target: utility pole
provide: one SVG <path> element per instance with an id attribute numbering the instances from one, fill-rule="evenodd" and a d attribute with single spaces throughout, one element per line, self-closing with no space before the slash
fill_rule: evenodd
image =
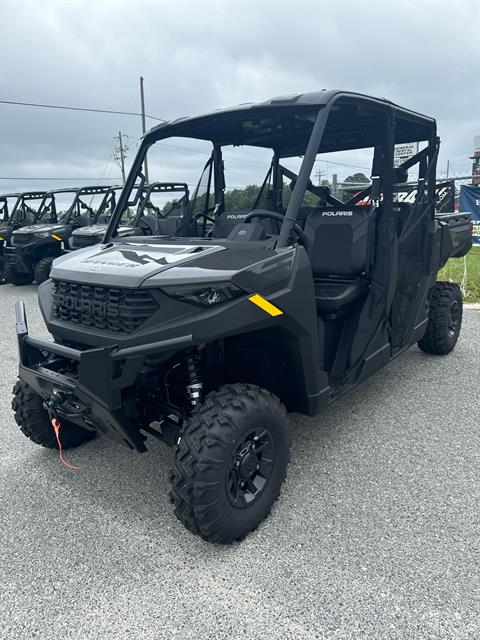
<path id="1" fill-rule="evenodd" d="M 115 147 L 114 154 L 114 159 L 117 164 L 121 168 L 122 178 L 123 184 L 125 184 L 125 169 L 126 151 L 128 150 L 128 146 L 124 142 L 121 131 L 119 131 L 118 136 L 114 136 L 114 140 L 118 140 L 118 147 Z"/>
<path id="2" fill-rule="evenodd" d="M 338 182 L 338 178 L 337 174 L 334 173 L 332 176 L 332 195 L 335 197 L 337 197 Z"/>
<path id="3" fill-rule="evenodd" d="M 145 104 L 144 93 L 144 78 L 140 76 L 140 86 L 141 108 L 142 132 L 144 136 L 146 132 Z M 149 181 L 147 156 L 145 156 L 144 165 L 144 172 L 147 184 Z"/>

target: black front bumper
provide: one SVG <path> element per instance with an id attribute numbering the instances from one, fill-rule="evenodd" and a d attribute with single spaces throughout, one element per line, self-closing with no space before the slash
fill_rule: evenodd
<path id="1" fill-rule="evenodd" d="M 60 391 L 67 396 L 68 402 L 57 410 L 60 416 L 84 427 L 97 430 L 111 439 L 121 442 L 139 451 L 146 451 L 143 438 L 122 406 L 122 392 L 135 384 L 147 355 L 184 349 L 193 344 L 192 335 L 121 349 L 117 346 L 80 350 L 29 336 L 24 303 L 16 302 L 16 327 L 19 352 L 19 377 L 45 399 L 50 399 L 55 391 Z"/>
<path id="2" fill-rule="evenodd" d="M 26 251 L 25 251 L 23 246 L 16 247 L 14 246 L 6 246 L 5 249 L 5 256 L 6 262 L 11 265 L 14 270 L 18 272 L 25 273 L 31 273 L 33 270 L 32 262 L 30 258 L 30 254 Z"/>

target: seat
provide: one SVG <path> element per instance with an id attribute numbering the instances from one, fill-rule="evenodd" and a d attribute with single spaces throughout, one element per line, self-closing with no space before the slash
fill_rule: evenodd
<path id="1" fill-rule="evenodd" d="M 228 238 L 232 233 L 237 225 L 242 223 L 247 215 L 253 213 L 254 210 L 237 210 L 223 213 L 218 216 L 215 223 L 213 231 L 213 238 Z M 281 224 L 279 221 L 268 218 L 256 217 L 258 218 L 252 218 L 252 223 L 257 223 L 262 226 L 266 234 L 271 235 L 278 235 Z"/>
<path id="2" fill-rule="evenodd" d="M 92 223 L 91 218 L 89 215 L 85 214 L 80 214 L 82 215 L 77 216 L 76 220 L 79 227 L 83 227 L 90 226 Z"/>
<path id="3" fill-rule="evenodd" d="M 237 224 L 242 223 L 249 212 L 248 210 L 240 210 L 238 211 L 224 212 L 217 217 L 215 223 L 212 236 L 215 238 L 227 238 L 234 229 Z"/>
<path id="4" fill-rule="evenodd" d="M 317 310 L 321 313 L 331 315 L 337 315 L 347 308 L 352 306 L 364 299 L 368 293 L 369 287 L 369 283 L 366 279 L 360 278 L 349 279 L 332 277 L 328 278 L 318 278 L 314 279 L 314 287 Z"/>
<path id="5" fill-rule="evenodd" d="M 307 240 L 307 251 L 312 268 L 317 311 L 322 315 L 337 317 L 347 313 L 367 296 L 370 284 L 368 277 L 373 228 L 373 219 L 370 206 L 356 206 L 352 207 L 316 209 L 312 210 L 306 221 L 304 230 Z"/>
<path id="6" fill-rule="evenodd" d="M 160 219 L 158 222 L 158 226 L 157 230 L 156 235 L 174 236 L 177 231 L 182 219 L 179 217 L 167 217 L 169 218 Z"/>

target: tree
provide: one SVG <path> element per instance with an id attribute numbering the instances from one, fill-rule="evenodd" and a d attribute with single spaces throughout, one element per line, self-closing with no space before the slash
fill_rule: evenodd
<path id="1" fill-rule="evenodd" d="M 370 179 L 362 172 L 358 172 L 350 176 L 347 177 L 344 182 L 351 182 L 355 184 L 366 183 L 370 183 Z"/>
<path id="2" fill-rule="evenodd" d="M 362 187 L 358 185 L 369 184 L 370 182 L 369 178 L 365 174 L 361 172 L 356 173 L 347 177 L 344 182 L 342 189 L 340 191 L 340 199 L 344 201 L 348 200 L 351 196 L 357 192 L 362 190 Z M 348 186 L 348 182 L 352 184 L 352 186 Z"/>

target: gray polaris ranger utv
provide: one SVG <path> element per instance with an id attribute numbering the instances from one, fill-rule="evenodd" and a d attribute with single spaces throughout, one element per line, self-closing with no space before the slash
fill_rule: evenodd
<path id="1" fill-rule="evenodd" d="M 159 438 L 175 448 L 171 496 L 176 515 L 188 529 L 210 541 L 229 543 L 243 538 L 266 517 L 280 491 L 289 459 L 287 411 L 313 416 L 416 343 L 424 352 L 445 355 L 455 347 L 462 321 L 462 297 L 457 285 L 436 281 L 438 271 L 450 256 L 464 256 L 472 244 L 468 215 L 435 216 L 435 177 L 439 143 L 434 120 L 381 99 L 343 91 L 326 91 L 278 98 L 163 124 L 146 133 L 102 244 L 56 259 L 48 282 L 39 287 L 39 303 L 54 343 L 29 336 L 23 303 L 16 304 L 20 367 L 13 402 L 16 423 L 35 444 L 57 448 L 53 423 L 64 447 L 75 447 L 100 433 L 139 452 L 146 452 L 149 438 Z M 138 185 L 143 183 L 142 164 L 149 147 L 172 136 L 199 139 L 212 144 L 212 154 L 196 190 L 184 225 L 190 237 L 119 237 L 119 224 Z M 372 183 L 345 203 L 333 197 L 326 188 L 313 186 L 310 178 L 318 153 L 373 148 Z M 271 151 L 264 184 L 247 211 L 228 208 L 223 151 L 235 144 Z M 415 166 L 419 184 L 414 203 L 394 203 L 394 196 Z M 419 141 L 419 152 L 394 171 L 394 144 Z M 303 157 L 297 174 L 292 167 L 291 158 Z M 286 208 L 284 184 L 293 188 Z"/>
<path id="2" fill-rule="evenodd" d="M 31 225 L 23 227 L 12 234 L 11 246 L 7 247 L 5 253 L 6 260 L 5 273 L 6 280 L 15 285 L 30 284 L 34 279 L 38 285 L 48 279 L 53 260 L 70 247 L 69 242 L 73 231 L 80 227 L 90 225 L 98 209 L 103 212 L 109 204 L 111 186 L 89 186 L 91 187 L 57 189 L 46 193 Z"/>
<path id="3" fill-rule="evenodd" d="M 4 194 L 0 196 L 0 284 L 5 284 L 5 248 L 10 245 L 12 235 L 15 230 L 28 225 L 32 224 L 38 209 L 45 195 L 44 191 L 29 192 Z"/>
<path id="4" fill-rule="evenodd" d="M 125 210 L 117 228 L 117 237 L 133 236 L 170 235 L 176 235 L 181 227 L 184 214 L 188 207 L 189 189 L 185 183 L 161 183 L 157 182 L 137 189 L 131 205 L 136 207 L 135 214 L 129 207 Z M 108 209 L 103 208 L 99 209 L 90 226 L 78 228 L 72 233 L 71 242 L 71 249 L 77 249 L 82 248 L 100 243 L 107 229 L 109 221 L 115 207 L 115 198 L 122 187 L 114 187 L 111 189 Z M 171 199 L 162 202 L 160 196 Z M 155 200 L 155 196 L 159 196 L 159 201 Z"/>

